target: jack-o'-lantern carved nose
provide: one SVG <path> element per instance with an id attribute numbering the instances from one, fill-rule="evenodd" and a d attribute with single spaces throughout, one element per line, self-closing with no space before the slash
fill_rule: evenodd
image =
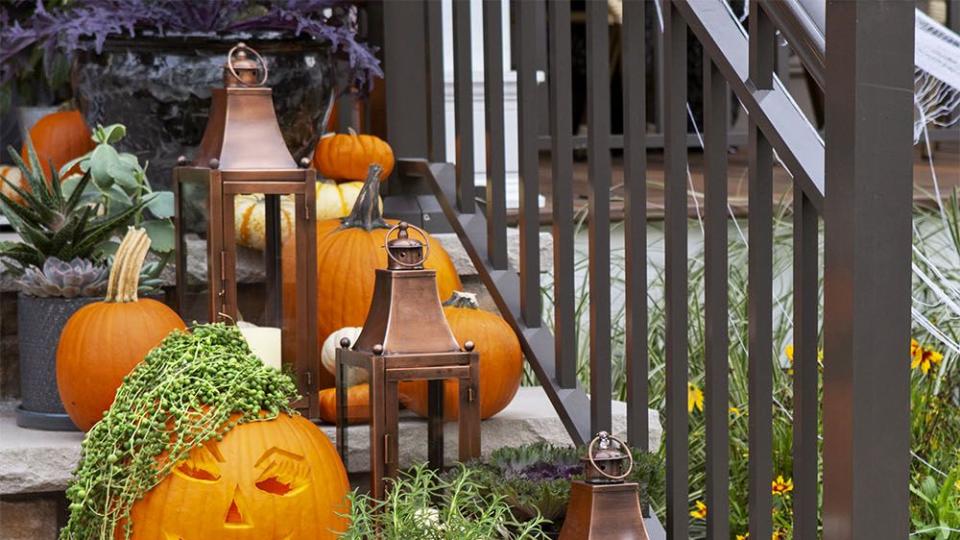
<path id="1" fill-rule="evenodd" d="M 246 510 L 241 492 L 238 485 L 234 491 L 232 498 L 224 519 L 224 523 L 226 527 L 249 527 L 253 525 L 246 514 Z"/>

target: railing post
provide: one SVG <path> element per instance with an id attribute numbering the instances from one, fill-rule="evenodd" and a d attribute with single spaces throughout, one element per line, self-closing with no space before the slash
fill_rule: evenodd
<path id="1" fill-rule="evenodd" d="M 453 0 L 452 14 L 453 19 L 454 80 L 456 143 L 457 201 L 459 210 L 464 213 L 473 213 L 475 209 L 475 193 L 474 188 L 475 180 L 474 129 L 472 52 L 470 0 Z"/>
<path id="2" fill-rule="evenodd" d="M 828 0 L 826 11 L 826 152 L 824 370 L 824 538 L 830 540 L 886 538 L 906 538 L 909 533 L 909 366 L 911 229 L 914 15 L 914 3 L 892 0 L 866 3 Z"/>

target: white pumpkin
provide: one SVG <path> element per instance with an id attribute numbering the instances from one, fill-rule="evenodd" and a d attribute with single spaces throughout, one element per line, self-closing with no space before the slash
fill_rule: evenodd
<path id="1" fill-rule="evenodd" d="M 362 327 L 344 327 L 330 334 L 323 343 L 321 351 L 321 361 L 326 370 L 332 375 L 336 376 L 336 351 L 340 346 L 340 340 L 343 338 L 348 338 L 351 344 L 355 343 L 362 330 Z M 368 378 L 368 372 L 364 369 L 353 367 L 349 367 L 346 371 L 346 386 L 348 387 L 367 382 Z"/>

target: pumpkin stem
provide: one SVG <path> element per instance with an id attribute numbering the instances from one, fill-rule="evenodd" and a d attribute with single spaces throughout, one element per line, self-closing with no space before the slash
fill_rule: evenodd
<path id="1" fill-rule="evenodd" d="M 117 251 L 110 273 L 105 301 L 123 303 L 138 301 L 137 293 L 141 269 L 150 245 L 150 240 L 143 228 L 129 227 Z"/>
<path id="2" fill-rule="evenodd" d="M 373 162 L 368 168 L 368 175 L 349 215 L 341 220 L 341 229 L 352 228 L 361 228 L 366 231 L 370 231 L 376 228 L 389 228 L 388 224 L 383 220 L 379 200 L 380 176 L 383 170 L 382 166 Z"/>
<path id="3" fill-rule="evenodd" d="M 472 309 L 478 309 L 480 308 L 476 293 L 470 293 L 462 291 L 454 291 L 449 299 L 443 303 L 443 307 L 454 307 Z"/>

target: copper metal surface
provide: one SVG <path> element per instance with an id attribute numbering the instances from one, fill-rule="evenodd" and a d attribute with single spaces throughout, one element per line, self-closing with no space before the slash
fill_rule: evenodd
<path id="1" fill-rule="evenodd" d="M 188 182 L 204 182 L 207 186 L 207 256 L 209 291 L 209 321 L 238 321 L 236 269 L 237 251 L 234 215 L 234 199 L 237 194 L 260 193 L 273 196 L 293 195 L 295 199 L 296 292 L 294 296 L 296 320 L 295 358 L 283 358 L 284 363 L 293 365 L 300 393 L 307 397 L 294 404 L 312 418 L 318 417 L 317 387 L 320 362 L 316 323 L 316 260 L 315 197 L 316 171 L 297 166 L 283 140 L 273 105 L 271 88 L 262 86 L 267 77 L 267 68 L 259 54 L 241 44 L 232 49 L 224 69 L 224 88 L 214 88 L 210 117 L 199 149 L 190 166 L 184 158 L 174 170 L 174 192 L 177 199 L 175 222 L 177 234 L 177 284 L 179 309 L 184 310 L 187 287 L 184 214 L 181 184 Z M 265 252 L 275 257 L 281 250 L 277 219 L 266 219 L 266 236 L 269 245 Z M 280 274 L 272 270 L 266 283 L 268 297 L 275 305 L 282 296 Z M 283 311 L 268 305 L 269 318 L 276 318 Z M 282 338 L 285 342 L 292 337 L 285 333 Z M 269 205 L 275 211 L 279 205 Z"/>
<path id="2" fill-rule="evenodd" d="M 336 354 L 336 371 L 337 449 L 346 466 L 348 442 L 346 419 L 351 417 L 345 397 L 345 371 L 349 365 L 368 370 L 370 415 L 370 491 L 375 498 L 384 499 L 385 479 L 396 475 L 398 470 L 399 406 L 399 382 L 409 380 L 428 380 L 428 448 L 429 466 L 436 468 L 443 467 L 443 379 L 457 379 L 459 384 L 459 460 L 464 461 L 480 456 L 479 358 L 470 342 L 461 349 L 447 324 L 438 295 L 435 271 L 423 269 L 420 264 L 426 257 L 426 245 L 408 237 L 406 224 L 401 224 L 396 239 L 387 234 L 391 268 L 377 270 L 373 300 L 363 329 L 354 346 L 344 337 Z"/>

